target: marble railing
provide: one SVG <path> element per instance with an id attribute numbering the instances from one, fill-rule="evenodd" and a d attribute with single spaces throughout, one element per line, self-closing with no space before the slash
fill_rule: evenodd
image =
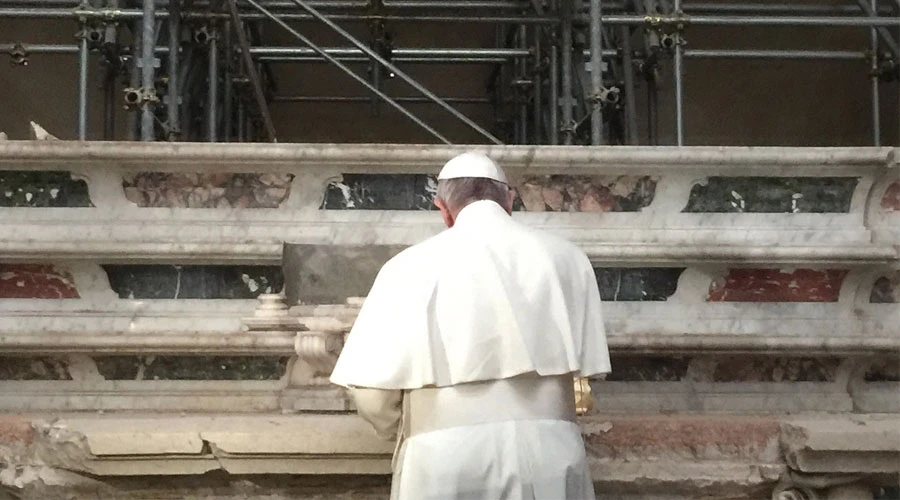
<path id="1" fill-rule="evenodd" d="M 124 383 L 186 384 L 194 371 L 210 380 L 266 379 L 273 392 L 303 381 L 294 368 L 298 330 L 317 331 L 291 315 L 292 326 L 245 329 L 260 295 L 275 293 L 285 285 L 281 264 L 283 242 L 319 246 L 334 254 L 344 247 L 387 258 L 380 244 L 397 248 L 414 243 L 440 230 L 440 221 L 430 209 L 435 186 L 433 174 L 445 160 L 465 147 L 376 145 L 144 144 L 43 142 L 1 142 L 0 157 L 0 354 L 17 356 L 0 384 L 77 384 L 72 371 L 93 374 L 91 380 L 122 388 Z M 578 243 L 594 261 L 614 354 L 649 369 L 653 355 L 766 352 L 784 357 L 838 355 L 856 360 L 887 357 L 900 350 L 896 320 L 900 299 L 900 173 L 897 150 L 888 148 L 585 148 L 485 147 L 508 171 L 519 194 L 515 216 L 524 222 L 562 235 Z M 227 361 L 218 379 L 201 368 L 215 359 Z M 673 379 L 685 374 L 642 373 L 634 377 Z M 348 329 L 355 309 L 338 313 Z M 350 295 L 365 295 L 365 285 Z"/>
<path id="2" fill-rule="evenodd" d="M 344 395 L 325 381 L 358 309 L 358 297 L 366 294 L 367 279 L 357 280 L 358 290 L 316 301 L 334 268 L 283 269 L 284 243 L 319 246 L 329 255 L 364 255 L 368 274 L 394 249 L 413 244 L 441 230 L 440 218 L 430 210 L 439 165 L 465 147 L 376 145 L 142 144 L 0 141 L 0 410 L 43 412 L 97 410 L 232 412 L 344 411 L 351 407 Z M 606 380 L 592 383 L 597 412 L 621 414 L 671 412 L 774 415 L 810 411 L 846 414 L 899 413 L 900 291 L 900 150 L 888 148 L 676 148 L 479 147 L 500 161 L 518 191 L 515 218 L 572 240 L 592 258 L 601 293 L 615 370 Z M 300 288 L 303 305 L 278 304 L 277 292 Z M 602 469 L 615 482 L 628 475 Z"/>
<path id="3" fill-rule="evenodd" d="M 279 263 L 282 242 L 321 244 L 412 244 L 440 230 L 440 220 L 428 212 L 435 189 L 434 174 L 445 160 L 466 147 L 372 145 L 157 144 L 0 142 L 0 258 L 9 263 L 66 259 L 139 262 L 218 263 Z M 518 147 L 482 147 L 506 168 L 520 195 L 517 217 L 528 223 L 560 234 L 579 244 L 598 263 L 766 262 L 770 264 L 894 262 L 900 190 L 896 151 L 889 148 L 640 148 Z"/>

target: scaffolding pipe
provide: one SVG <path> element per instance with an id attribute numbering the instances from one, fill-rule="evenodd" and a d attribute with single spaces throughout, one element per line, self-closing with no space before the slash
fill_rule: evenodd
<path id="1" fill-rule="evenodd" d="M 638 143 L 637 116 L 635 94 L 634 69 L 633 64 L 631 44 L 631 36 L 630 29 L 626 26 L 620 26 L 619 28 L 622 41 L 622 58 L 623 74 L 625 89 L 625 102 L 626 134 L 625 143 L 631 145 Z"/>
<path id="2" fill-rule="evenodd" d="M 149 92 L 150 89 L 155 88 L 154 70 L 155 62 L 155 55 L 154 51 L 155 43 L 154 22 L 155 0 L 143 0 L 144 18 L 141 31 L 141 74 L 141 85 L 143 92 Z M 154 141 L 154 118 L 151 100 L 144 98 L 141 103 L 141 141 Z"/>
<path id="3" fill-rule="evenodd" d="M 504 59 L 511 58 L 523 58 L 531 56 L 531 51 L 526 48 L 508 48 L 502 49 L 492 48 L 395 48 L 391 52 L 392 58 L 416 57 L 420 58 L 435 57 L 471 57 Z M 312 56 L 316 54 L 314 50 L 303 47 L 251 47 L 249 50 L 252 55 L 259 56 Z M 324 49 L 328 54 L 337 57 L 364 56 L 365 52 L 356 48 L 348 47 L 330 47 Z"/>
<path id="4" fill-rule="evenodd" d="M 179 54 L 181 28 L 179 12 L 180 8 L 180 0 L 172 3 L 171 10 L 173 15 L 169 17 L 168 22 L 169 37 L 168 41 L 167 78 L 168 99 L 167 106 L 167 140 L 172 141 L 177 141 L 180 135 L 179 104 L 180 97 L 179 86 Z"/>
<path id="5" fill-rule="evenodd" d="M 855 51 L 831 51 L 799 50 L 727 50 L 705 49 L 693 49 L 683 51 L 686 58 L 728 58 L 739 59 L 743 58 L 758 59 L 811 59 L 856 60 L 865 60 L 869 57 L 865 52 Z"/>
<path id="6" fill-rule="evenodd" d="M 682 8 L 685 12 L 755 14 L 763 13 L 767 14 L 846 15 L 856 15 L 860 9 L 851 5 L 770 4 L 758 3 L 700 3 L 683 4 Z M 395 9 L 415 9 L 419 8 L 432 10 L 487 9 L 512 9 L 519 10 L 527 8 L 527 2 L 509 1 L 443 1 L 439 3 L 430 1 L 402 0 L 393 2 L 384 2 L 385 6 Z M 34 6 L 67 6 L 75 9 L 82 0 L 0 0 L 0 4 L 13 7 Z M 365 9 L 368 5 L 368 1 L 321 1 L 311 0 L 310 4 L 315 7 L 326 9 Z M 294 4 L 288 0 L 274 0 L 260 2 L 265 7 L 271 9 L 294 8 Z M 624 11 L 628 6 L 622 2 L 607 2 L 603 7 L 608 11 Z M 195 1 L 192 5 L 196 8 L 206 8 L 211 4 L 207 1 Z M 889 7 L 885 6 L 877 10 L 880 15 L 890 15 L 894 12 Z M 159 0 L 157 6 L 167 8 L 170 4 L 169 0 Z"/>
<path id="7" fill-rule="evenodd" d="M 871 53 L 872 66 L 871 77 L 872 120 L 873 145 L 877 147 L 881 145 L 880 133 L 880 107 L 879 84 L 878 70 L 879 62 L 878 50 L 879 46 L 879 29 L 873 28 L 870 33 Z M 875 12 L 878 6 L 877 0 L 871 0 L 871 12 Z M 889 33 L 882 34 L 882 41 L 891 38 Z M 865 5 L 864 0 L 859 0 L 861 5 Z M 894 51 L 897 48 L 893 47 Z"/>
<path id="8" fill-rule="evenodd" d="M 524 16 L 423 16 L 379 15 L 333 14 L 328 18 L 337 21 L 358 21 L 363 22 L 378 21 L 419 23 L 424 22 L 469 23 L 543 24 L 557 24 L 558 20 L 546 17 Z M 0 8 L 0 18 L 63 19 L 75 19 L 82 18 L 112 21 L 130 19 L 143 19 L 142 10 L 132 9 L 102 9 L 80 10 L 53 8 L 42 9 L 32 7 L 30 8 Z M 184 20 L 221 20 L 228 19 L 228 14 L 192 11 L 181 14 Z M 289 21 L 311 21 L 316 19 L 313 15 L 293 13 L 279 13 L 278 18 Z M 257 13 L 240 13 L 243 20 L 265 20 L 267 16 Z M 155 18 L 164 19 L 169 17 L 169 11 L 157 10 L 154 14 Z"/>
<path id="9" fill-rule="evenodd" d="M 559 98 L 559 77 L 559 59 L 558 54 L 559 50 L 556 44 L 551 46 L 549 69 L 549 89 L 550 93 L 549 98 L 549 121 L 550 129 L 549 133 L 550 145 L 556 145 L 559 143 L 559 120 L 558 116 Z"/>
<path id="10" fill-rule="evenodd" d="M 611 25 L 686 24 L 701 26 L 822 26 L 845 27 L 895 27 L 898 21 L 891 17 L 864 17 L 760 16 L 713 16 L 709 15 L 679 16 L 666 15 L 654 16 L 644 16 L 629 14 L 604 16 L 604 22 Z M 380 20 L 390 22 L 503 23 L 512 24 L 558 24 L 560 20 L 548 17 L 532 16 L 473 16 L 467 17 L 453 16 L 348 15 L 336 14 L 327 18 L 334 21 L 375 21 Z M 0 8 L 0 18 L 71 19 L 85 18 L 111 21 L 143 18 L 143 11 L 132 9 L 101 9 L 79 10 L 56 8 L 43 9 L 35 8 Z M 204 12 L 185 12 L 182 17 L 188 20 L 228 19 L 227 14 Z M 319 19 L 312 15 L 286 13 L 277 15 L 281 20 L 304 21 Z M 241 17 L 246 20 L 265 20 L 265 15 L 242 12 Z M 156 11 L 152 17 L 166 19 L 169 15 L 169 11 Z M 586 16 L 578 16 L 578 22 L 590 23 Z"/>
<path id="11" fill-rule="evenodd" d="M 416 64 L 500 64 L 508 62 L 508 59 L 498 58 L 432 58 L 406 57 L 402 58 L 394 57 L 392 59 L 395 63 Z M 312 56 L 265 56 L 257 58 L 259 61 L 285 63 L 328 63 L 326 59 L 314 55 Z M 369 63 L 370 60 L 362 56 L 355 57 L 335 57 L 334 59 L 347 63 Z"/>
<path id="12" fill-rule="evenodd" d="M 674 24 L 685 23 L 696 26 L 817 26 L 850 27 L 896 26 L 897 18 L 875 17 L 817 17 L 795 16 L 688 16 L 681 18 L 670 16 L 666 19 L 664 15 L 665 22 Z M 634 16 L 621 16 L 628 19 L 621 19 L 620 22 L 631 24 L 642 24 L 642 22 L 635 22 Z"/>
<path id="13" fill-rule="evenodd" d="M 602 58 L 602 37 L 601 0 L 590 0 L 590 50 L 591 94 L 590 98 L 591 110 L 591 145 L 603 145 L 603 123 L 601 93 L 603 89 Z"/>
<path id="14" fill-rule="evenodd" d="M 235 0 L 228 0 L 229 9 L 231 16 L 231 20 L 235 28 L 243 62 L 247 74 L 251 84 L 256 102 L 262 116 L 267 136 L 270 142 L 277 142 L 275 129 L 268 106 L 266 102 L 259 76 L 251 56 L 252 50 L 249 45 L 243 23 L 240 18 Z"/>
<path id="15" fill-rule="evenodd" d="M 78 76 L 77 132 L 78 139 L 82 141 L 87 140 L 87 108 L 89 49 L 86 29 L 86 25 L 82 24 L 82 30 L 79 36 L 79 53 Z"/>
<path id="16" fill-rule="evenodd" d="M 893 55 L 895 59 L 900 59 L 900 49 L 889 30 L 883 27 L 872 28 L 875 36 L 880 37 L 883 44 Z M 875 8 L 871 6 L 864 0 L 856 0 L 858 4 L 865 14 L 870 17 L 877 17 L 877 2 L 873 0 L 873 4 L 876 4 Z M 900 19 L 897 20 L 897 25 L 900 26 Z"/>
<path id="17" fill-rule="evenodd" d="M 533 114 L 534 118 L 533 135 L 533 144 L 542 144 L 542 130 L 543 126 L 542 105 L 542 91 L 543 81 L 542 62 L 541 39 L 541 29 L 534 29 L 534 49 L 535 61 L 533 69 Z"/>
<path id="18" fill-rule="evenodd" d="M 444 102 L 436 95 L 412 78 L 389 61 L 385 59 L 366 45 L 355 38 L 348 32 L 320 13 L 303 0 L 291 0 L 297 5 L 323 23 L 377 62 L 381 64 L 390 71 L 427 97 L 433 100 L 441 107 L 461 121 L 495 144 L 502 144 L 502 142 L 477 124 L 448 104 Z"/>
<path id="19" fill-rule="evenodd" d="M 236 118 L 237 132 L 236 130 L 237 138 L 237 142 L 245 142 L 245 104 L 242 99 L 238 99 L 237 113 Z"/>
<path id="20" fill-rule="evenodd" d="M 527 92 L 524 86 L 518 85 L 518 94 L 520 99 L 519 106 L 520 144 L 528 144 L 528 105 Z M 523 25 L 519 27 L 518 39 L 520 48 L 527 48 L 527 26 Z M 520 58 L 517 62 L 520 68 L 519 75 L 520 81 L 527 80 L 527 71 L 528 61 Z"/>
<path id="21" fill-rule="evenodd" d="M 217 118 L 218 88 L 218 30 L 213 29 L 208 42 L 208 83 L 207 106 L 207 142 L 217 142 L 218 138 L 217 133 L 217 127 L 218 123 Z"/>
<path id="22" fill-rule="evenodd" d="M 775 4 L 753 3 L 740 4 L 728 3 L 688 3 L 682 5 L 682 9 L 686 12 L 747 14 L 775 14 L 834 15 L 853 15 L 858 13 L 859 9 L 851 5 L 825 5 L 803 4 Z M 890 9 L 884 8 L 878 13 L 890 15 Z"/>
<path id="23" fill-rule="evenodd" d="M 562 31 L 561 36 L 562 53 L 561 62 L 561 73 L 562 71 L 561 86 L 562 116 L 564 140 L 564 145 L 571 145 L 574 140 L 572 91 L 573 79 L 572 54 L 572 6 L 570 0 L 561 0 Z"/>
<path id="24" fill-rule="evenodd" d="M 396 1 L 384 1 L 383 6 L 387 8 L 402 9 L 433 9 L 437 10 L 448 9 L 454 10 L 459 9 L 514 9 L 518 10 L 528 8 L 528 2 L 504 1 L 464 1 L 450 2 L 446 1 L 438 2 L 430 1 L 398 0 Z M 310 2 L 311 6 L 314 3 Z"/>
<path id="25" fill-rule="evenodd" d="M 129 79 L 129 87 L 135 89 L 140 87 L 140 69 L 137 56 L 140 52 L 141 38 L 138 33 L 142 30 L 142 23 L 140 21 L 133 23 L 131 28 L 132 34 L 132 55 L 130 56 Z M 129 108 L 126 118 L 126 138 L 130 141 L 134 141 L 139 139 L 139 116 L 140 110 L 138 106 L 137 108 Z"/>
<path id="26" fill-rule="evenodd" d="M 103 87 L 104 93 L 104 114 L 103 139 L 109 141 L 114 140 L 115 130 L 116 91 L 116 79 L 117 73 L 115 68 L 110 65 L 107 68 Z"/>
<path id="27" fill-rule="evenodd" d="M 423 63 L 427 62 L 442 63 L 446 62 L 463 63 L 469 62 L 486 63 L 502 63 L 510 58 L 527 57 L 531 52 L 518 49 L 421 49 L 411 48 L 392 51 L 394 61 Z M 861 51 L 809 50 L 743 50 L 721 49 L 685 49 L 684 58 L 783 59 L 869 60 L 871 54 Z M 296 62 L 322 62 L 326 60 L 309 48 L 267 47 L 250 47 L 249 52 L 261 61 Z M 6 43 L 0 45 L 0 52 L 9 52 L 18 45 L 30 55 L 40 54 L 47 55 L 71 55 L 79 53 L 79 45 L 27 44 L 19 44 Z M 367 62 L 361 51 L 351 48 L 322 48 L 329 54 L 342 61 L 349 62 Z M 602 51 L 603 57 L 614 57 L 620 54 L 618 50 L 606 49 Z M 156 47 L 155 52 L 158 56 L 170 53 L 170 47 Z M 452 54 L 452 57 L 444 57 L 441 53 Z M 482 53 L 497 57 L 481 57 Z M 470 53 L 474 57 L 466 57 L 465 53 Z M 589 56 L 590 52 L 585 50 L 585 55 Z"/>
<path id="28" fill-rule="evenodd" d="M 372 98 L 361 96 L 275 96 L 272 101 L 279 102 L 308 103 L 358 103 L 369 102 Z M 444 101 L 462 104 L 488 104 L 492 101 L 488 98 L 468 97 L 444 97 Z M 435 104 L 430 99 L 423 97 L 403 96 L 405 97 L 393 97 L 393 99 L 399 102 L 418 104 Z"/>
<path id="29" fill-rule="evenodd" d="M 371 85 L 368 81 L 358 75 L 345 65 L 335 59 L 314 43 L 282 20 L 258 4 L 255 0 L 245 0 L 248 2 L 303 43 L 314 50 L 331 63 L 383 99 L 396 109 L 440 140 L 447 144 L 452 144 L 449 140 L 380 90 Z"/>
<path id="30" fill-rule="evenodd" d="M 648 144 L 654 146 L 658 145 L 659 129 L 659 115 L 658 92 L 658 83 L 655 74 L 651 73 L 647 77 L 648 101 Z"/>
<path id="31" fill-rule="evenodd" d="M 683 55 L 684 51 L 683 41 L 680 29 L 676 35 L 676 41 L 674 57 L 674 69 L 675 75 L 674 79 L 675 91 L 676 121 L 676 141 L 678 146 L 684 146 L 684 92 L 683 88 L 684 78 Z M 681 13 L 681 0 L 674 0 L 674 11 L 677 16 Z"/>
<path id="32" fill-rule="evenodd" d="M 225 66 L 223 80 L 223 103 L 222 122 L 223 124 L 221 138 L 223 142 L 230 142 L 233 135 L 233 101 L 234 97 L 233 90 L 233 81 L 232 66 L 234 50 L 233 47 L 233 38 L 232 25 L 231 21 L 226 21 L 223 28 L 224 53 L 225 55 L 224 60 Z"/>

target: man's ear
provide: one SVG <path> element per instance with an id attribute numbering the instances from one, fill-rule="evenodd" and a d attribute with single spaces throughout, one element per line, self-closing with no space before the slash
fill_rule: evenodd
<path id="1" fill-rule="evenodd" d="M 512 216 L 513 205 L 517 194 L 514 188 L 510 187 L 508 193 L 508 202 L 507 207 L 505 207 L 507 212 Z"/>
<path id="2" fill-rule="evenodd" d="M 443 220 L 445 224 L 448 228 L 452 228 L 455 221 L 452 213 L 449 208 L 443 200 L 439 198 L 435 198 L 434 203 L 436 207 L 440 210 Z"/>

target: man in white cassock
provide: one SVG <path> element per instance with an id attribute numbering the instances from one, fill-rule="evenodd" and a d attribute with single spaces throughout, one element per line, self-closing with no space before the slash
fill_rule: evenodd
<path id="1" fill-rule="evenodd" d="M 391 497 L 400 500 L 579 500 L 595 498 L 582 436 L 575 420 L 573 377 L 586 377 L 611 371 L 596 276 L 585 254 L 569 242 L 530 228 L 511 218 L 514 195 L 502 170 L 484 154 L 465 153 L 449 161 L 441 170 L 435 203 L 449 229 L 398 254 L 382 267 L 350 333 L 330 380 L 349 389 L 360 413 L 384 439 L 397 439 Z"/>

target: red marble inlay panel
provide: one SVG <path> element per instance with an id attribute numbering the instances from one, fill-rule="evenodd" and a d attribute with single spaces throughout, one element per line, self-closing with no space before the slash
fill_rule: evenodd
<path id="1" fill-rule="evenodd" d="M 69 271 L 51 265 L 37 264 L 0 264 L 0 298 L 51 299 L 59 299 L 80 298 L 75 284 L 74 279 Z"/>
<path id="2" fill-rule="evenodd" d="M 881 208 L 885 211 L 889 212 L 894 211 L 900 211 L 900 181 L 897 181 L 889 185 L 881 201 Z"/>
<path id="3" fill-rule="evenodd" d="M 802 269 L 791 270 L 769 269 L 730 269 L 728 275 L 713 282 L 710 286 L 707 301 L 715 302 L 837 302 L 841 285 L 848 272 L 847 270 L 830 269 L 826 270 Z"/>

